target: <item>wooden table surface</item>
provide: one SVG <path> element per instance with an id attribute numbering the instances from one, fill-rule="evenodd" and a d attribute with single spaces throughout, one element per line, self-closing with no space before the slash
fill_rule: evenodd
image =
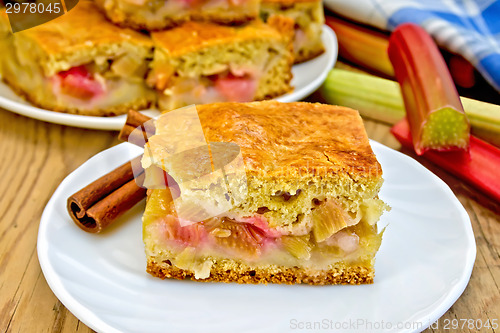
<path id="1" fill-rule="evenodd" d="M 87 332 L 91 330 L 70 313 L 51 291 L 41 271 L 36 250 L 39 221 L 45 206 L 60 182 L 71 172 L 96 153 L 118 144 L 117 132 L 80 129 L 48 123 L 28 118 L 0 109 L 0 174 L 0 187 L 1 191 L 0 202 L 0 332 Z M 469 214 L 477 243 L 477 256 L 471 279 L 464 293 L 439 321 L 439 328 L 426 331 L 446 332 L 463 330 L 444 329 L 444 325 L 454 319 L 481 319 L 483 323 L 490 320 L 500 321 L 500 216 L 492 211 L 499 211 L 496 207 L 457 180 L 431 165 L 426 165 L 449 184 Z M 369 137 L 392 148 L 399 149 L 399 143 L 390 135 L 388 126 L 369 120 L 364 120 Z"/>

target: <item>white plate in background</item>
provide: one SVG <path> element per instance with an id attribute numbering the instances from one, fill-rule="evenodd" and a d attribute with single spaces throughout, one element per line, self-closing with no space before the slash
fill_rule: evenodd
<path id="1" fill-rule="evenodd" d="M 247 285 L 157 279 L 146 273 L 146 259 L 143 246 L 141 217 L 145 203 L 140 203 L 102 234 L 87 234 L 72 222 L 66 210 L 67 197 L 99 177 L 140 153 L 142 149 L 127 143 L 121 144 L 96 155 L 68 176 L 57 189 L 48 203 L 41 218 L 38 237 L 38 257 L 45 277 L 53 292 L 70 311 L 84 323 L 98 332 L 281 332 L 296 331 L 309 325 L 324 325 L 322 330 L 341 332 L 361 331 L 374 332 L 419 332 L 442 316 L 461 295 L 470 278 L 476 254 L 476 247 L 470 220 L 465 210 L 446 184 L 416 161 L 405 155 L 372 141 L 372 146 L 383 169 L 385 182 L 379 196 L 393 209 L 382 216 L 379 227 L 387 226 L 379 253 L 376 258 L 375 284 L 355 286 Z"/>
<path id="2" fill-rule="evenodd" d="M 77 115 L 56 112 L 35 107 L 13 92 L 9 86 L 0 80 L 0 107 L 25 116 L 53 123 L 84 128 L 104 130 L 119 130 L 123 127 L 126 117 L 125 115 L 110 117 L 101 117 Z M 275 99 L 282 102 L 289 102 L 301 100 L 316 90 L 322 83 L 325 79 L 329 71 L 334 65 L 337 59 L 338 47 L 336 36 L 334 32 L 326 24 L 323 28 L 322 38 L 326 49 L 325 53 L 309 61 L 293 66 L 292 72 L 294 76 L 291 83 L 295 88 L 293 92 L 286 94 Z M 151 117 L 159 114 L 157 110 L 154 109 L 143 112 Z"/>

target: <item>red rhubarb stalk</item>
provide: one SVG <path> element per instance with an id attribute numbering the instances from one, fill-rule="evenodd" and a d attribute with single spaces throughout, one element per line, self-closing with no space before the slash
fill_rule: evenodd
<path id="1" fill-rule="evenodd" d="M 442 152 L 429 150 L 424 153 L 423 157 L 459 178 L 463 181 L 476 188 L 498 202 L 500 202 L 500 179 L 499 175 L 500 165 L 500 149 L 479 139 L 474 136 L 470 136 L 470 143 L 468 152 L 461 150 Z M 392 127 L 391 132 L 404 147 L 411 149 L 413 146 L 409 125 L 405 118 Z"/>
<path id="2" fill-rule="evenodd" d="M 418 156 L 430 149 L 440 150 L 461 149 L 468 149 L 470 126 L 463 109 L 460 99 L 445 62 L 433 40 L 424 29 L 414 24 L 404 24 L 396 27 L 389 40 L 389 57 L 393 65 L 396 77 L 400 84 L 412 137 L 413 145 Z"/>
<path id="3" fill-rule="evenodd" d="M 387 77 L 394 77 L 394 71 L 387 54 L 388 42 L 388 36 L 377 31 L 363 27 L 340 18 L 327 15 L 324 22 L 333 29 L 337 35 L 339 47 L 339 55 L 347 60 L 382 74 Z"/>

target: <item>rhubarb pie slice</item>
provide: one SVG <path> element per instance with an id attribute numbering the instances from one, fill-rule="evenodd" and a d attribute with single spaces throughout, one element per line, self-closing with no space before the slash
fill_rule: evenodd
<path id="1" fill-rule="evenodd" d="M 172 148 L 172 134 L 178 135 L 186 125 L 181 121 L 174 124 L 162 115 L 156 122 L 157 131 L 147 144 L 143 161 L 147 174 L 168 174 L 168 188 L 152 187 L 148 190 L 147 206 L 143 218 L 143 235 L 147 257 L 147 271 L 156 277 L 210 281 L 252 283 L 360 284 L 373 282 L 375 255 L 381 243 L 382 234 L 377 231 L 377 221 L 387 207 L 377 196 L 383 181 L 381 168 L 371 148 L 359 113 L 351 109 L 329 105 L 266 101 L 249 103 L 219 103 L 196 106 L 206 142 L 210 143 L 212 154 L 225 142 L 239 148 L 244 165 L 245 183 L 234 182 L 237 169 L 232 164 L 215 167 L 208 183 L 190 178 L 191 187 L 180 184 L 205 163 L 211 163 L 209 158 L 199 158 L 187 163 L 190 157 L 200 156 L 198 147 L 181 156 L 186 163 L 182 169 L 174 166 L 181 160 L 168 153 Z M 215 176 L 218 168 L 224 170 L 225 191 Z M 178 204 L 180 197 L 189 208 L 184 210 L 181 216 Z M 195 211 L 212 212 L 201 220 Z M 223 154 L 236 156 L 237 150 L 233 153 L 229 147 Z M 219 157 L 212 155 L 213 163 Z"/>
<path id="2" fill-rule="evenodd" d="M 259 0 L 95 0 L 98 5 L 110 20 L 118 25 L 138 29 L 155 30 L 159 30 L 176 26 L 188 21 L 200 21 L 213 22 L 225 24 L 240 24 L 257 18 L 259 14 Z"/>
<path id="3" fill-rule="evenodd" d="M 324 52 L 324 48 L 321 37 L 323 24 L 325 20 L 324 15 L 323 5 L 321 0 L 263 0 L 261 4 L 260 15 L 265 20 L 274 15 L 282 15 L 293 19 L 295 23 L 295 35 L 293 45 L 295 63 L 303 62 L 311 59 L 319 55 Z"/>
<path id="4" fill-rule="evenodd" d="M 179 27 L 151 34 L 155 47 L 152 69 L 147 82 L 159 91 L 159 105 L 161 109 L 170 110 L 190 104 L 204 104 L 218 102 L 247 102 L 272 98 L 291 91 L 290 81 L 292 77 L 291 68 L 293 60 L 291 49 L 291 40 L 293 33 L 293 21 L 287 18 L 277 17 L 266 24 L 258 20 L 244 26 L 230 27 L 210 23 L 188 22 Z"/>
<path id="5" fill-rule="evenodd" d="M 147 60 L 152 58 L 153 44 L 149 37 L 132 30 L 119 28 L 107 21 L 92 2 L 81 0 L 78 5 L 65 15 L 36 27 L 9 35 L 2 40 L 2 54 L 0 58 L 0 66 L 4 81 L 34 104 L 50 110 L 87 115 L 106 116 L 124 113 L 128 110 L 145 108 L 156 101 L 155 92 L 146 85 L 145 78 L 148 67 Z"/>

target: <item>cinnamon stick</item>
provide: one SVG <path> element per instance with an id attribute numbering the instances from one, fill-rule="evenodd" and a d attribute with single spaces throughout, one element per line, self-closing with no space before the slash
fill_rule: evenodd
<path id="1" fill-rule="evenodd" d="M 142 147 L 144 146 L 144 143 L 148 141 L 148 137 L 154 135 L 155 131 L 156 130 L 151 118 L 139 112 L 133 110 L 129 110 L 126 121 L 119 134 L 118 138 L 123 141 L 127 141 Z"/>
<path id="2" fill-rule="evenodd" d="M 141 186 L 144 179 L 144 171 L 140 165 L 141 155 L 115 169 L 109 173 L 103 176 L 69 197 L 67 201 L 67 209 L 72 220 L 82 229 L 88 232 L 94 233 L 98 233 L 107 227 L 121 215 L 131 208 L 146 196 L 146 189 Z M 125 125 L 120 133 L 120 139 L 143 146 L 149 136 L 153 135 L 155 130 L 150 118 L 137 112 L 133 111 L 128 114 L 127 120 Z M 136 139 L 132 141 L 129 139 L 132 134 Z M 137 177 L 134 180 L 134 169 Z M 139 126 L 141 130 L 136 130 Z"/>
<path id="3" fill-rule="evenodd" d="M 100 232 L 114 220 L 141 200 L 146 194 L 146 190 L 140 186 L 142 183 L 137 184 L 135 179 L 133 170 L 140 170 L 137 172 L 143 177 L 143 171 L 140 165 L 141 155 L 131 161 L 127 162 L 114 170 L 98 179 L 68 198 L 67 203 L 67 208 L 70 215 L 73 220 L 79 227 L 88 232 L 96 233 Z"/>

